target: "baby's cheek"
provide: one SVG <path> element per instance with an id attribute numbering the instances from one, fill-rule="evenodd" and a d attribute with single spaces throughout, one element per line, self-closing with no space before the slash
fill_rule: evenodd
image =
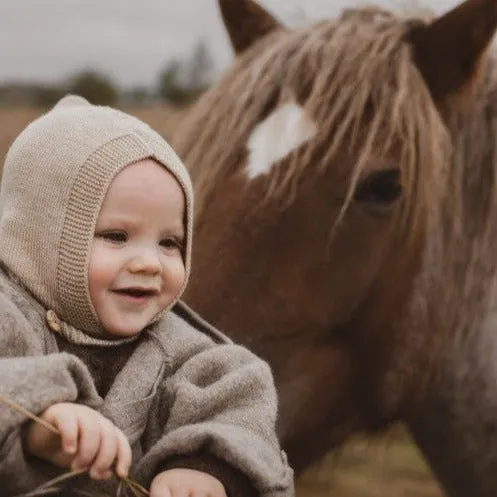
<path id="1" fill-rule="evenodd" d="M 178 266 L 176 274 L 176 293 L 178 294 L 181 290 L 183 287 L 185 282 L 186 274 L 185 268 L 183 264 L 182 264 Z"/>
<path id="2" fill-rule="evenodd" d="M 115 261 L 103 250 L 97 246 L 92 249 L 88 271 L 88 281 L 90 297 L 94 306 L 96 305 L 103 291 L 111 287 L 113 281 L 117 273 Z"/>

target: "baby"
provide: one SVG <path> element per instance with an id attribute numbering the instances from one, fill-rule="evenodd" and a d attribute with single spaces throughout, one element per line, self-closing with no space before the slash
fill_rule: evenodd
<path id="1" fill-rule="evenodd" d="M 275 436 L 277 400 L 270 367 L 242 346 L 237 346 L 179 301 L 189 277 L 192 239 L 193 198 L 189 176 L 179 158 L 162 138 L 142 121 L 115 109 L 92 105 L 79 96 L 67 96 L 47 113 L 29 125 L 14 142 L 6 157 L 1 185 L 0 250 L 0 394 L 24 406 L 55 428 L 58 434 L 0 402 L 0 479 L 4 497 L 32 490 L 65 468 L 88 470 L 82 476 L 68 480 L 61 496 L 75 491 L 116 492 L 117 476 L 131 475 L 148 488 L 152 497 L 293 496 L 293 474 Z"/>

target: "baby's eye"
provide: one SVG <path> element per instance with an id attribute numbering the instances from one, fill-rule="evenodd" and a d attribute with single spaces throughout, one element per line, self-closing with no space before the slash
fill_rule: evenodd
<path id="1" fill-rule="evenodd" d="M 97 234 L 96 236 L 110 242 L 115 243 L 123 243 L 127 241 L 128 237 L 128 236 L 125 232 L 121 231 L 110 231 L 106 232 L 98 233 Z"/>
<path id="2" fill-rule="evenodd" d="M 162 239 L 160 243 L 160 246 L 168 250 L 175 250 L 182 251 L 183 249 L 183 244 L 184 246 L 183 240 L 181 240 L 175 237 L 168 237 L 163 239 Z"/>

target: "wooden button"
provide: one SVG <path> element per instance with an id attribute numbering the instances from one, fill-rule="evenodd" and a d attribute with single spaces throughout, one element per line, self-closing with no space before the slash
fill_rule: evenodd
<path id="1" fill-rule="evenodd" d="M 62 328 L 60 320 L 56 314 L 53 310 L 48 310 L 46 314 L 46 320 L 48 325 L 51 330 L 55 332 L 60 333 Z"/>

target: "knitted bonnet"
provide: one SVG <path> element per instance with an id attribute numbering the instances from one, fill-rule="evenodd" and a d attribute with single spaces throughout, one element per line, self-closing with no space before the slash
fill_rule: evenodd
<path id="1" fill-rule="evenodd" d="M 140 120 L 115 109 L 93 105 L 81 97 L 69 95 L 64 98 L 52 109 L 26 127 L 13 143 L 6 156 L 0 190 L 1 213 L 0 220 L 0 259 L 41 304 L 56 323 L 50 327 L 76 343 L 99 344 L 116 343 L 100 325 L 89 295 L 88 266 L 95 225 L 105 195 L 114 177 L 126 166 L 147 158 L 153 158 L 174 175 L 184 191 L 186 206 L 185 280 L 179 298 L 186 285 L 190 271 L 193 207 L 192 189 L 189 176 L 182 162 L 162 137 Z"/>

